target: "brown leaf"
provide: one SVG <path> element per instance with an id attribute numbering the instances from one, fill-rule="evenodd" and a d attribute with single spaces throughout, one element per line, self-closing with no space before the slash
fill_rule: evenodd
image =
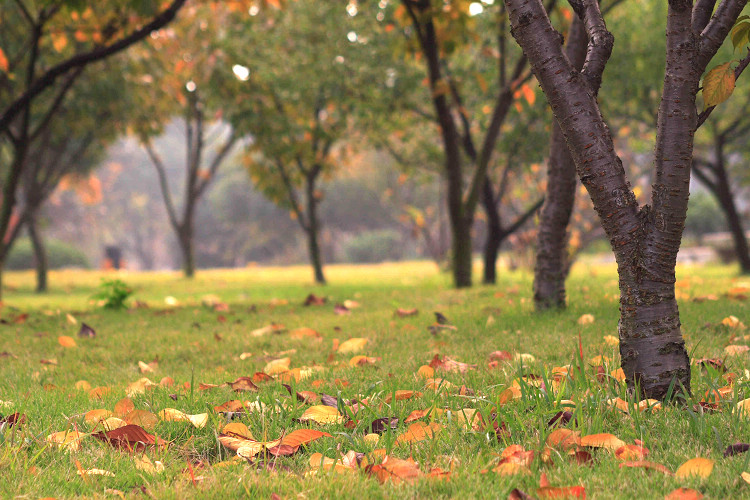
<path id="1" fill-rule="evenodd" d="M 256 392 L 260 389 L 253 383 L 253 380 L 249 377 L 240 377 L 232 382 L 227 382 L 227 385 L 231 388 L 236 392 L 240 392 L 249 391 Z"/>
<path id="2" fill-rule="evenodd" d="M 365 432 L 372 433 L 381 434 L 385 432 L 389 429 L 393 430 L 397 429 L 399 421 L 398 417 L 383 417 L 377 419 L 373 421 L 365 428 Z"/>
<path id="3" fill-rule="evenodd" d="M 324 305 L 327 301 L 327 297 L 319 297 L 314 294 L 310 293 L 306 298 L 303 304 L 305 306 L 312 306 L 310 305 L 320 306 Z"/>
<path id="4" fill-rule="evenodd" d="M 415 410 L 410 413 L 404 421 L 404 423 L 409 423 L 420 419 L 424 417 L 429 415 L 434 416 L 438 416 L 444 413 L 445 410 L 437 408 L 430 408 L 422 410 Z"/>
<path id="5" fill-rule="evenodd" d="M 114 447 L 124 448 L 130 451 L 141 451 L 147 447 L 157 444 L 157 438 L 147 432 L 140 426 L 131 424 L 114 430 L 95 433 L 91 436 L 106 442 Z"/>
<path id="6" fill-rule="evenodd" d="M 738 454 L 744 453 L 750 450 L 750 444 L 746 443 L 738 443 L 728 446 L 724 453 L 724 458 Z"/>
<path id="7" fill-rule="evenodd" d="M 494 351 L 489 354 L 489 359 L 492 361 L 508 361 L 512 359 L 514 357 L 507 351 Z"/>
<path id="8" fill-rule="evenodd" d="M 257 372 L 252 376 L 252 381 L 257 384 L 258 383 L 264 382 L 273 381 L 273 378 L 269 375 L 263 372 Z"/>
<path id="9" fill-rule="evenodd" d="M 96 333 L 94 329 L 90 326 L 85 323 L 82 323 L 80 329 L 78 333 L 78 336 L 84 338 L 92 338 L 96 336 Z"/>
<path id="10" fill-rule="evenodd" d="M 7 424 L 8 428 L 12 427 L 15 425 L 21 425 L 27 422 L 27 418 L 25 414 L 23 414 L 16 412 L 6 417 L 0 416 L 0 427 L 3 424 Z"/>
<path id="11" fill-rule="evenodd" d="M 339 304 L 337 303 L 334 307 L 334 313 L 337 315 L 347 315 L 351 314 L 351 312 L 349 308 L 348 308 L 343 304 Z"/>
<path id="12" fill-rule="evenodd" d="M 568 411 L 559 411 L 551 418 L 547 424 L 548 427 L 563 426 L 569 423 L 573 418 L 573 414 Z"/>
<path id="13" fill-rule="evenodd" d="M 508 500 L 534 500 L 533 497 L 516 488 L 512 490 L 508 497 Z"/>

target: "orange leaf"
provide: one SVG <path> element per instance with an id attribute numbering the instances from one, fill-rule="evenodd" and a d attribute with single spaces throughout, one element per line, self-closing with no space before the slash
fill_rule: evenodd
<path id="1" fill-rule="evenodd" d="M 585 447 L 606 448 L 614 451 L 621 447 L 625 446 L 625 443 L 614 435 L 607 433 L 600 434 L 595 434 L 581 437 L 580 445 Z"/>
<path id="2" fill-rule="evenodd" d="M 151 429 L 157 425 L 159 421 L 158 417 L 154 414 L 146 410 L 133 410 L 125 416 L 124 420 L 130 424 L 134 424 L 142 427 L 146 429 Z"/>
<path id="3" fill-rule="evenodd" d="M 405 433 L 401 435 L 397 438 L 396 444 L 411 443 L 417 442 L 434 437 L 434 435 L 444 428 L 443 426 L 434 422 L 428 424 L 424 422 L 416 422 L 409 426 Z"/>
<path id="4" fill-rule="evenodd" d="M 546 446 L 553 448 L 561 448 L 565 450 L 575 447 L 581 444 L 580 432 L 563 428 L 559 428 L 550 433 L 546 440 Z"/>
<path id="5" fill-rule="evenodd" d="M 3 50 L 0 47 L 0 70 L 7 72 L 9 71 L 9 63 L 7 58 Z"/>
<path id="6" fill-rule="evenodd" d="M 256 392 L 260 389 L 253 383 L 253 380 L 249 377 L 239 377 L 235 381 L 226 383 L 236 392 L 249 391 Z"/>
<path id="7" fill-rule="evenodd" d="M 135 409 L 134 402 L 133 404 L 132 400 L 126 397 L 117 402 L 114 407 L 114 414 L 119 417 L 123 417 L 125 416 Z"/>
<path id="8" fill-rule="evenodd" d="M 702 493 L 696 490 L 687 488 L 677 488 L 665 496 L 665 500 L 701 500 L 704 496 Z"/>
<path id="9" fill-rule="evenodd" d="M 663 465 L 654 462 L 642 460 L 637 461 L 622 462 L 619 466 L 620 468 L 627 467 L 633 467 L 649 469 L 658 471 L 668 475 L 672 475 L 673 473 Z"/>
<path id="10" fill-rule="evenodd" d="M 541 498 L 554 498 L 558 499 L 571 498 L 586 498 L 585 488 L 582 486 L 556 487 L 548 487 L 542 487 L 537 489 L 537 495 Z"/>
<path id="11" fill-rule="evenodd" d="M 77 344 L 73 338 L 69 336 L 59 336 L 58 339 L 58 343 L 62 346 L 68 348 L 76 347 Z"/>
<path id="12" fill-rule="evenodd" d="M 368 467 L 368 472 L 376 477 L 381 484 L 387 481 L 398 482 L 415 480 L 422 474 L 417 463 L 412 459 L 403 460 L 387 455 L 381 464 Z"/>
<path id="13" fill-rule="evenodd" d="M 337 408 L 324 405 L 317 405 L 309 408 L 299 417 L 299 421 L 313 421 L 320 424 L 337 423 L 341 423 L 345 418 L 338 412 Z"/>
<path id="14" fill-rule="evenodd" d="M 615 451 L 615 455 L 617 459 L 624 461 L 635 460 L 640 460 L 645 459 L 648 455 L 650 451 L 646 448 L 641 446 L 635 445 L 626 445 L 619 448 Z"/>
<path id="15" fill-rule="evenodd" d="M 410 399 L 413 397 L 421 397 L 422 393 L 416 391 L 408 390 L 396 390 L 395 393 L 395 400 L 398 401 Z M 391 403 L 393 394 L 388 394 L 385 400 L 386 403 L 389 404 Z"/>
<path id="16" fill-rule="evenodd" d="M 307 444 L 322 437 L 332 437 L 329 433 L 312 429 L 298 429 L 285 436 L 281 440 L 281 444 L 296 447 Z"/>

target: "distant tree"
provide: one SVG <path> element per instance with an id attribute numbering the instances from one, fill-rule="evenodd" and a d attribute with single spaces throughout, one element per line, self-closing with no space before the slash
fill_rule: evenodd
<path id="1" fill-rule="evenodd" d="M 18 189 L 32 141 L 38 140 L 47 123 L 55 118 L 68 93 L 87 66 L 107 58 L 129 47 L 170 22 L 186 0 L 173 0 L 163 10 L 145 1 L 124 0 L 116 5 L 94 5 L 86 7 L 78 1 L 66 0 L 37 3 L 24 0 L 6 0 L 1 3 L 0 15 L 3 28 L 0 38 L 0 109 L 0 148 L 4 149 L 2 171 L 2 204 L 0 208 L 0 235 L 6 236 L 10 227 Z M 4 236 L 0 241 L 0 274 L 7 252 Z M 50 94 L 45 108 L 41 108 L 39 98 L 44 94 Z"/>
<path id="2" fill-rule="evenodd" d="M 362 142 L 362 138 L 353 132 L 358 108 L 385 98 L 392 90 L 387 87 L 388 76 L 378 65 L 384 50 L 378 37 L 372 36 L 371 11 L 361 13 L 354 2 L 348 5 L 337 2 L 294 2 L 279 10 L 270 10 L 250 18 L 245 26 L 232 26 L 227 29 L 225 50 L 235 74 L 225 76 L 235 84 L 226 86 L 230 99 L 225 117 L 239 133 L 252 135 L 245 159 L 252 180 L 271 200 L 288 209 L 304 231 L 316 283 L 325 283 L 319 236 L 322 223 L 318 209 L 325 196 L 319 185 L 321 178 L 330 178 L 355 146 Z M 254 48 L 249 56 L 246 47 Z"/>

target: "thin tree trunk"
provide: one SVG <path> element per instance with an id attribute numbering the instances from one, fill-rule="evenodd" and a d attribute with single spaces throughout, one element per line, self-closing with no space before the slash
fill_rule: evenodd
<path id="1" fill-rule="evenodd" d="M 306 230 L 308 241 L 308 247 L 310 262 L 313 267 L 315 282 L 317 284 L 326 284 L 326 280 L 324 274 L 321 254 L 318 239 L 320 229 L 317 214 L 317 201 L 315 197 L 315 181 L 318 174 L 313 171 L 307 175 L 306 184 L 306 196 L 308 223 Z"/>
<path id="2" fill-rule="evenodd" d="M 184 277 L 189 279 L 194 277 L 195 273 L 194 241 L 193 234 L 192 219 L 184 223 L 184 225 L 178 230 L 178 239 L 182 254 L 182 265 Z"/>
<path id="3" fill-rule="evenodd" d="M 538 232 L 536 262 L 533 286 L 535 308 L 539 310 L 554 308 L 561 309 L 566 308 L 566 294 L 565 283 L 570 268 L 568 260 L 568 226 L 575 202 L 576 178 L 575 164 L 561 130 L 557 123 L 553 123 L 553 129 L 551 134 L 547 176 L 546 200 L 542 209 Z M 580 70 L 584 62 L 588 39 L 583 23 L 576 15 L 571 25 L 566 46 L 565 52 L 573 67 Z"/>
<path id="4" fill-rule="evenodd" d="M 43 240 L 37 226 L 37 219 L 35 214 L 30 214 L 27 221 L 27 230 L 33 247 L 36 276 L 36 293 L 43 293 L 47 291 L 48 261 L 46 250 Z"/>
<path id="5" fill-rule="evenodd" d="M 724 165 L 723 158 L 717 158 L 716 179 L 716 186 L 715 194 L 725 214 L 726 220 L 734 242 L 736 256 L 739 262 L 742 274 L 750 274 L 750 255 L 743 225 L 735 204 L 728 178 Z"/>
<path id="6" fill-rule="evenodd" d="M 463 288 L 472 286 L 472 254 L 471 229 L 471 225 L 462 219 L 457 222 L 451 217 L 451 227 L 453 236 L 452 241 L 452 257 L 454 284 L 456 288 Z"/>
<path id="7" fill-rule="evenodd" d="M 487 219 L 487 232 L 483 257 L 484 262 L 483 275 L 483 284 L 496 284 L 496 264 L 500 246 L 505 236 L 503 233 L 502 227 L 497 208 L 492 186 L 489 179 L 485 179 L 485 184 L 483 190 L 482 202 Z"/>

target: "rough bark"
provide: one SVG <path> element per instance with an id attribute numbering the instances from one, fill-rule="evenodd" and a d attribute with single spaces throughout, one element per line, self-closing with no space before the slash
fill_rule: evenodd
<path id="1" fill-rule="evenodd" d="M 506 235 L 503 235 L 502 226 L 496 203 L 492 186 L 486 178 L 482 200 L 483 207 L 487 218 L 487 232 L 483 257 L 483 284 L 495 284 L 497 279 L 496 274 L 496 266 L 499 249 Z"/>
<path id="2" fill-rule="evenodd" d="M 535 307 L 539 310 L 554 308 L 561 309 L 566 307 L 566 293 L 565 282 L 569 273 L 568 225 L 574 207 L 577 183 L 575 165 L 560 127 L 554 122 L 550 140 L 547 176 L 546 201 L 542 208 L 538 232 L 536 261 L 533 287 Z M 572 67 L 578 70 L 582 69 L 586 55 L 588 38 L 582 21 L 576 16 L 570 28 L 565 53 Z"/>
<path id="3" fill-rule="evenodd" d="M 611 134 L 601 115 L 594 91 L 598 86 L 613 44 L 613 37 L 606 29 L 596 0 L 578 0 L 569 2 L 583 20 L 589 40 L 585 64 L 580 72 L 573 68 L 561 49 L 559 35 L 552 27 L 539 0 L 506 0 L 514 36 L 528 57 L 572 153 L 578 174 L 592 199 L 612 246 L 618 265 L 621 316 L 619 330 L 622 365 L 629 388 L 638 387 L 646 397 L 664 398 L 672 386 L 690 391 L 690 365 L 680 329 L 680 320 L 674 291 L 676 259 L 686 215 L 694 133 L 697 125 L 695 101 L 700 76 L 728 33 L 746 1 L 724 0 L 700 34 L 692 29 L 692 0 L 670 0 L 668 9 L 666 67 L 663 92 L 658 117 L 651 206 L 639 207 L 627 181 L 621 161 L 615 152 Z"/>
<path id="4" fill-rule="evenodd" d="M 47 291 L 48 261 L 46 250 L 42 237 L 38 230 L 36 214 L 30 214 L 26 222 L 27 231 L 33 247 L 36 278 L 36 293 L 43 293 Z"/>

